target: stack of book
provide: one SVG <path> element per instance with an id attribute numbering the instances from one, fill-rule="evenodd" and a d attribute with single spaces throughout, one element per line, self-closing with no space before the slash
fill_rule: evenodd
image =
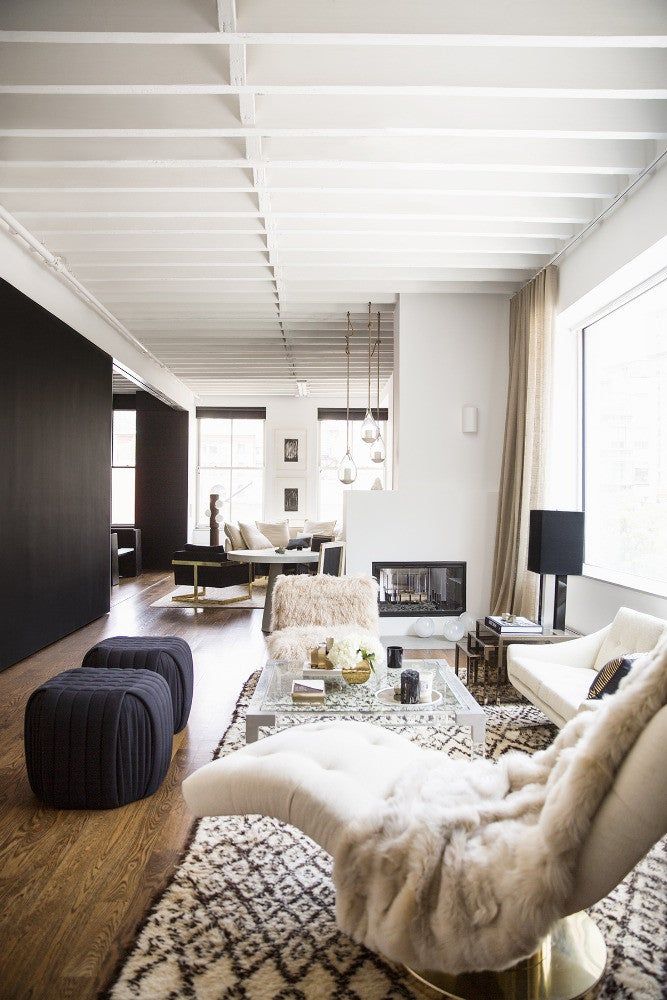
<path id="1" fill-rule="evenodd" d="M 295 679 L 292 683 L 292 689 L 291 693 L 293 702 L 318 703 L 324 703 L 325 697 L 325 688 L 324 681 L 320 679 Z"/>
<path id="2" fill-rule="evenodd" d="M 513 620 L 506 619 L 501 616 L 487 616 L 485 619 L 485 625 L 494 632 L 500 634 L 540 634 L 544 631 L 541 625 L 521 616 L 514 616 Z"/>

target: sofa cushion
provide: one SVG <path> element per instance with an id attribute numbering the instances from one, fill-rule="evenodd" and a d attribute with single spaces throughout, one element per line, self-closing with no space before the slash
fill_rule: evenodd
<path id="1" fill-rule="evenodd" d="M 315 534 L 328 536 L 333 538 L 335 533 L 336 521 L 315 522 L 307 519 L 304 526 L 303 534 L 311 537 Z"/>
<path id="2" fill-rule="evenodd" d="M 256 524 L 239 522 L 239 526 L 246 548 L 250 550 L 260 550 L 274 547 L 269 539 L 258 529 Z"/>
<path id="3" fill-rule="evenodd" d="M 541 661 L 532 659 L 529 654 L 515 656 L 512 662 L 512 674 L 537 697 L 565 719 L 571 719 L 576 713 L 581 703 L 587 699 L 591 681 L 591 671 L 584 667 L 577 667 L 562 663 Z"/>
<path id="4" fill-rule="evenodd" d="M 224 532 L 229 541 L 231 550 L 237 550 L 245 548 L 245 544 L 239 526 L 229 522 L 224 522 Z"/>
<path id="5" fill-rule="evenodd" d="M 618 657 L 605 664 L 595 676 L 588 693 L 588 699 L 599 699 L 606 695 L 615 693 L 621 681 L 629 672 L 634 662 L 641 654 L 636 653 Z"/>
<path id="6" fill-rule="evenodd" d="M 667 621 L 626 608 L 620 608 L 601 646 L 593 667 L 597 671 L 610 661 L 626 654 L 649 652 L 654 648 L 661 636 L 667 629 Z"/>
<path id="7" fill-rule="evenodd" d="M 257 522 L 257 528 L 270 542 L 273 547 L 287 547 L 290 541 L 289 523 L 287 519 L 277 522 Z"/>

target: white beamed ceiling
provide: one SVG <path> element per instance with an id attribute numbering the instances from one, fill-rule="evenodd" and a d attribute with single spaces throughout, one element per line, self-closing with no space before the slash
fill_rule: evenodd
<path id="1" fill-rule="evenodd" d="M 392 371 L 394 306 L 401 291 L 513 293 L 608 205 L 667 145 L 667 4 L 662 0 L 534 0 L 459 2 L 448 0 L 230 0 L 3 0 L 0 6 L 0 196 L 1 205 L 51 251 L 160 360 L 198 394 L 294 394 L 296 379 L 306 379 L 313 393 L 339 395 L 344 388 L 343 336 L 348 308 L 355 324 L 352 367 L 355 394 L 365 389 L 367 301 L 381 314 L 383 380 Z"/>

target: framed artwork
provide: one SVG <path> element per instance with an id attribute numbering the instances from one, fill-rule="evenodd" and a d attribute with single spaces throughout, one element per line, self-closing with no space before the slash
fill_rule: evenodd
<path id="1" fill-rule="evenodd" d="M 274 510 L 276 515 L 282 518 L 286 517 L 290 520 L 297 523 L 305 519 L 307 512 L 307 481 L 305 477 L 285 477 L 275 478 Z"/>
<path id="2" fill-rule="evenodd" d="M 306 429 L 294 430 L 275 430 L 275 468 L 278 473 L 305 472 L 307 468 L 307 433 Z"/>

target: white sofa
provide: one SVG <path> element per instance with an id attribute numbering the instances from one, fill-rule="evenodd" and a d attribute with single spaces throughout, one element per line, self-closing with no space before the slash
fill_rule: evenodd
<path id="1" fill-rule="evenodd" d="M 594 633 L 571 640 L 550 645 L 509 645 L 507 651 L 507 670 L 509 679 L 515 688 L 560 727 L 576 714 L 581 704 L 585 701 L 594 676 L 607 662 L 621 655 L 652 650 L 663 634 L 667 632 L 667 621 L 625 608 L 621 608 L 610 625 Z"/>

